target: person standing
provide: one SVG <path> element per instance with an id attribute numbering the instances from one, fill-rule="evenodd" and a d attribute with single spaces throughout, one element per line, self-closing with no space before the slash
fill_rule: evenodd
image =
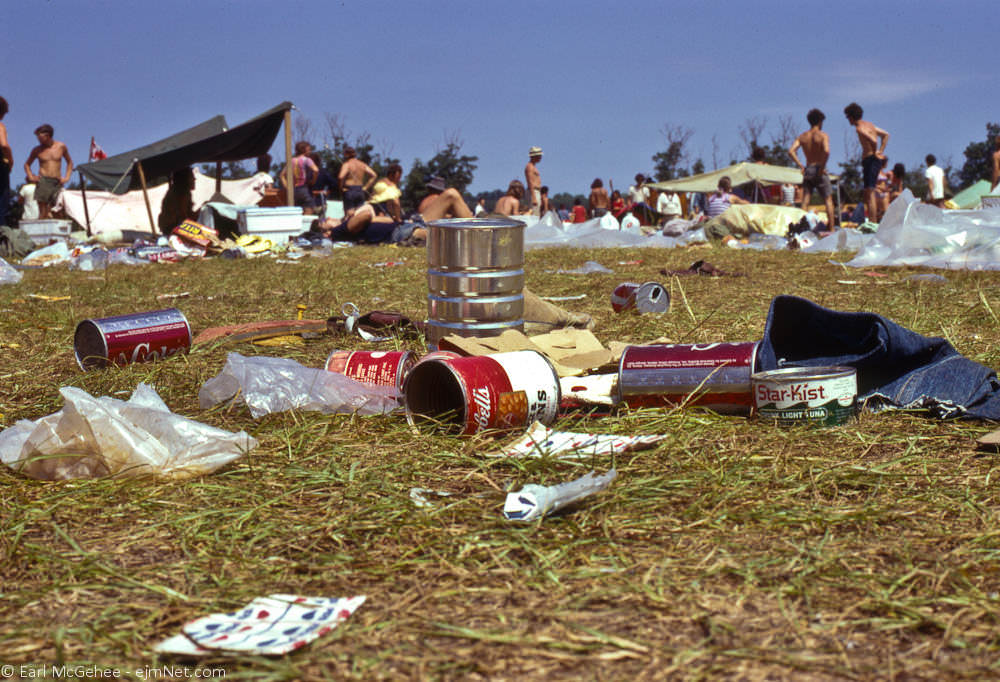
<path id="1" fill-rule="evenodd" d="M 927 203 L 931 203 L 940 208 L 944 208 L 944 196 L 946 181 L 944 170 L 936 165 L 936 157 L 932 154 L 928 154 L 925 159 L 927 166 L 925 173 L 928 185 Z"/>
<path id="2" fill-rule="evenodd" d="M 662 190 L 658 195 L 656 208 L 660 218 L 659 225 L 664 226 L 669 222 L 680 217 L 682 210 L 680 199 L 676 192 L 669 190 Z"/>
<path id="3" fill-rule="evenodd" d="M 356 150 L 349 146 L 344 148 L 344 155 L 345 159 L 338 174 L 338 180 L 342 194 L 344 210 L 356 208 L 365 203 L 367 192 L 377 179 L 377 173 L 368 165 L 356 157 Z"/>
<path id="4" fill-rule="evenodd" d="M 640 221 L 644 225 L 650 225 L 655 224 L 653 208 L 648 203 L 650 191 L 646 183 L 647 178 L 641 172 L 635 176 L 635 184 L 629 187 L 629 204 L 628 208 Z"/>
<path id="5" fill-rule="evenodd" d="M 797 137 L 787 152 L 803 173 L 801 204 L 802 210 L 807 211 L 814 191 L 818 192 L 825 205 L 828 227 L 832 230 L 837 221 L 833 205 L 831 184 L 826 169 L 830 153 L 829 136 L 821 130 L 826 115 L 818 109 L 814 108 L 807 113 L 807 120 L 811 128 Z M 799 147 L 803 150 L 807 165 L 802 164 L 797 155 Z"/>
<path id="6" fill-rule="evenodd" d="M 869 220 L 874 220 L 878 213 L 875 192 L 878 174 L 882 166 L 882 161 L 885 157 L 885 150 L 889 137 L 889 133 L 870 122 L 862 120 L 863 110 L 861 106 L 852 101 L 844 110 L 845 115 L 852 126 L 856 129 L 862 150 L 863 199 Z"/>
<path id="7" fill-rule="evenodd" d="M 541 187 L 542 185 L 537 165 L 542 160 L 542 149 L 537 146 L 532 146 L 529 150 L 529 162 L 525 167 L 524 172 L 528 194 L 531 202 L 530 215 L 541 216 Z"/>
<path id="8" fill-rule="evenodd" d="M 37 184 L 35 198 L 39 205 L 39 215 L 42 220 L 51 218 L 51 209 L 57 201 L 63 186 L 68 183 L 74 166 L 66 145 L 53 139 L 54 128 L 48 124 L 43 124 L 34 131 L 39 143 L 31 152 L 24 166 L 28 181 Z M 37 158 L 39 165 L 39 171 L 37 175 L 32 172 L 31 165 Z M 67 162 L 65 176 L 61 172 L 63 159 Z"/>
<path id="9" fill-rule="evenodd" d="M 591 218 L 598 218 L 602 217 L 608 212 L 610 205 L 610 199 L 601 179 L 596 177 L 591 185 L 591 191 L 588 200 L 588 212 Z"/>
<path id="10" fill-rule="evenodd" d="M 7 130 L 3 120 L 8 111 L 8 102 L 0 96 L 0 226 L 5 225 L 10 203 L 10 194 L 9 179 L 13 164 L 12 151 L 8 141 Z"/>

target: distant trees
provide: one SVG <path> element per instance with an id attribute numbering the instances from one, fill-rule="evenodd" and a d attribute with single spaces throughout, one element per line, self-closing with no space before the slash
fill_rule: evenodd
<path id="1" fill-rule="evenodd" d="M 964 152 L 966 160 L 958 174 L 961 186 L 970 185 L 982 179 L 990 180 L 992 171 L 991 158 L 994 148 L 994 140 L 1000 133 L 1000 123 L 986 123 L 986 142 L 970 142 Z"/>
<path id="2" fill-rule="evenodd" d="M 796 128 L 791 115 L 784 115 L 778 118 L 778 133 L 770 135 L 770 144 L 762 143 L 762 136 L 767 126 L 767 117 L 763 116 L 749 117 L 739 128 L 739 134 L 747 148 L 748 159 L 754 159 L 756 155 L 760 155 L 765 163 L 778 166 L 795 167 L 787 152 L 796 138 Z"/>
<path id="3" fill-rule="evenodd" d="M 687 152 L 685 148 L 688 142 L 694 133 L 693 129 L 684 126 L 667 123 L 659 130 L 666 140 L 667 148 L 663 151 L 657 153 L 652 156 L 654 164 L 654 176 L 657 181 L 665 181 L 688 176 L 689 172 L 684 166 L 687 160 Z"/>
<path id="4" fill-rule="evenodd" d="M 414 160 L 403 184 L 401 202 L 405 210 L 414 210 L 426 193 L 426 184 L 434 175 L 444 179 L 446 186 L 456 188 L 464 197 L 467 187 L 472 183 L 477 165 L 478 157 L 461 153 L 464 142 L 455 133 L 446 139 L 444 147 L 425 163 L 419 158 Z"/>

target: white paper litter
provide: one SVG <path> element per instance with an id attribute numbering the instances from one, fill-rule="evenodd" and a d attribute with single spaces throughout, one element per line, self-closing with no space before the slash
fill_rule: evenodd
<path id="1" fill-rule="evenodd" d="M 616 469 L 612 469 L 602 476 L 593 472 L 573 481 L 553 486 L 543 486 L 532 484 L 525 485 L 520 491 L 508 494 L 503 511 L 504 516 L 509 520 L 532 521 L 554 512 L 579 500 L 607 488 L 617 475 Z"/>
<path id="2" fill-rule="evenodd" d="M 258 597 L 238 611 L 208 615 L 183 625 L 182 632 L 155 645 L 155 652 L 190 656 L 228 654 L 283 655 L 302 647 L 334 629 L 365 602 L 366 596 L 345 598 L 305 597 L 294 595 L 274 594 L 267 597 Z"/>
<path id="3" fill-rule="evenodd" d="M 497 452 L 489 454 L 495 457 L 553 457 L 565 460 L 581 459 L 597 455 L 606 455 L 651 448 L 666 439 L 667 435 L 628 436 L 607 434 L 590 434 L 555 431 L 536 421 L 528 429 L 524 436 L 510 445 Z"/>
<path id="4" fill-rule="evenodd" d="M 130 477 L 154 475 L 175 478 L 183 478 L 212 472 L 255 448 L 258 442 L 243 431 L 232 433 L 172 413 L 153 388 L 141 382 L 128 401 L 105 397 L 95 398 L 79 388 L 65 387 L 59 390 L 66 403 L 60 411 L 36 421 L 22 420 L 0 433 L 0 461 L 32 478 L 51 480 L 90 478 L 113 475 Z"/>

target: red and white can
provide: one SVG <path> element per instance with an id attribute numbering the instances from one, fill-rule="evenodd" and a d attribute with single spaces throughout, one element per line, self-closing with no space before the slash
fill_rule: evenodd
<path id="1" fill-rule="evenodd" d="M 683 404 L 705 406 L 719 413 L 749 414 L 753 405 L 751 377 L 755 370 L 758 342 L 627 346 L 622 355 L 619 368 L 619 391 L 622 400 L 633 407 L 678 405 Z"/>
<path id="2" fill-rule="evenodd" d="M 190 326 L 182 312 L 175 308 L 103 318 L 84 320 L 77 325 L 74 336 L 74 347 L 76 359 L 82 369 L 87 370 L 107 367 L 110 363 L 121 366 L 160 359 L 189 350 L 192 338 Z"/>
<path id="3" fill-rule="evenodd" d="M 664 313 L 668 311 L 670 306 L 670 298 L 668 293 L 661 284 L 652 281 L 641 284 L 626 282 L 618 285 L 611 294 L 611 304 L 613 309 L 619 313 L 627 310 L 634 309 L 641 313 Z"/>
<path id="4" fill-rule="evenodd" d="M 336 350 L 331 353 L 325 365 L 327 371 L 343 374 L 360 382 L 374 385 L 393 386 L 401 391 L 407 373 L 416 363 L 416 355 L 411 351 L 348 351 Z"/>
<path id="5" fill-rule="evenodd" d="M 537 351 L 525 350 L 484 356 L 460 357 L 439 357 L 423 360 L 411 370 L 404 385 L 405 403 L 408 421 L 413 425 L 434 424 L 461 435 L 469 435 L 484 431 L 522 428 L 536 421 L 551 425 L 557 415 L 561 396 L 558 376 L 548 359 Z"/>

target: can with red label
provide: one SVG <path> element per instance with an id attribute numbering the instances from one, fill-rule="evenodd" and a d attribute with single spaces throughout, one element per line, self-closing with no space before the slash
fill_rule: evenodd
<path id="1" fill-rule="evenodd" d="M 617 286 L 611 294 L 611 304 L 614 310 L 619 313 L 627 310 L 634 309 L 641 313 L 664 313 L 668 311 L 670 306 L 670 298 L 668 293 L 661 284 L 654 282 L 648 282 L 641 284 L 626 282 Z"/>
<path id="2" fill-rule="evenodd" d="M 84 320 L 77 325 L 74 336 L 75 359 L 83 370 L 103 368 L 111 364 L 122 366 L 137 362 L 144 362 L 164 358 L 189 350 L 192 338 L 190 326 L 182 312 L 174 308 L 104 318 Z"/>
<path id="3" fill-rule="evenodd" d="M 327 371 L 343 374 L 363 383 L 376 385 L 395 386 L 400 392 L 407 373 L 416 363 L 416 355 L 411 351 L 344 351 L 338 350 L 332 352 L 324 366 Z"/>
<path id="4" fill-rule="evenodd" d="M 537 420 L 550 425 L 557 416 L 561 395 L 558 375 L 547 357 L 535 351 L 525 350 L 483 356 L 461 357 L 438 357 L 420 361 L 408 375 L 403 389 L 408 422 L 415 425 L 435 425 L 454 433 L 469 435 L 484 431 L 523 428 Z"/>
<path id="5" fill-rule="evenodd" d="M 677 405 L 683 404 L 704 406 L 721 413 L 749 414 L 753 404 L 751 386 L 751 376 L 755 370 L 758 342 L 627 346 L 622 355 L 619 368 L 619 391 L 622 400 L 633 407 Z"/>

